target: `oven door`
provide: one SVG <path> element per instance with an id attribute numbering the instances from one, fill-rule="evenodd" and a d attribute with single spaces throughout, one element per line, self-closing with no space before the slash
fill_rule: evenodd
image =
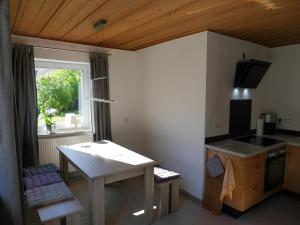
<path id="1" fill-rule="evenodd" d="M 284 181 L 285 172 L 286 154 L 283 155 L 274 157 L 271 157 L 266 160 L 266 163 L 265 168 L 266 166 L 265 174 L 264 191 L 265 193 L 274 189 L 282 185 L 283 185 Z"/>

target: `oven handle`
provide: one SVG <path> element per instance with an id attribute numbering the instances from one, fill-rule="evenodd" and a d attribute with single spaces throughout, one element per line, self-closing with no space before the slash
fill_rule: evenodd
<path id="1" fill-rule="evenodd" d="M 285 161 L 287 157 L 286 158 L 286 153 L 285 155 L 275 156 L 277 157 L 267 158 L 268 163 L 269 162 L 280 161 L 284 160 Z"/>

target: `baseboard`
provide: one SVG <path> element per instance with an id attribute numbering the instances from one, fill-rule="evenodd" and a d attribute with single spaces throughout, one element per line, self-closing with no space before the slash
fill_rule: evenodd
<path id="1" fill-rule="evenodd" d="M 221 135 L 210 137 L 206 137 L 205 140 L 205 144 L 207 144 L 215 142 L 224 140 L 232 138 L 232 136 L 228 134 L 223 134 L 225 135 Z"/>
<path id="2" fill-rule="evenodd" d="M 293 192 L 285 189 L 282 189 L 280 193 L 291 198 L 295 199 L 300 200 L 300 194 L 298 193 Z"/>
<path id="3" fill-rule="evenodd" d="M 235 219 L 239 218 L 240 217 L 246 213 L 248 211 L 242 212 L 229 206 L 225 204 L 223 204 L 222 208 L 222 212 L 230 216 Z"/>
<path id="4" fill-rule="evenodd" d="M 224 213 L 225 213 L 230 216 L 236 219 L 237 219 L 251 210 L 261 204 L 262 204 L 266 201 L 271 198 L 275 195 L 279 193 L 274 193 L 276 194 L 272 195 L 269 197 L 256 204 L 244 211 L 240 211 L 229 206 L 225 204 L 223 204 L 222 211 Z"/>
<path id="5" fill-rule="evenodd" d="M 180 194 L 191 200 L 200 204 L 202 204 L 202 199 L 199 198 L 186 191 L 182 189 L 180 189 Z"/>
<path id="6" fill-rule="evenodd" d="M 300 136 L 300 131 L 291 130 L 283 129 L 277 129 L 277 133 L 289 135 L 296 136 Z"/>
<path id="7" fill-rule="evenodd" d="M 293 192 L 288 190 L 282 189 L 281 191 L 274 194 L 267 198 L 255 205 L 243 212 L 242 212 L 231 207 L 225 204 L 224 204 L 222 208 L 222 212 L 223 212 L 236 219 L 243 215 L 249 211 L 251 210 L 258 205 L 262 204 L 263 203 L 267 200 L 275 196 L 276 195 L 281 194 L 289 197 L 295 199 L 300 200 L 300 194 L 298 193 Z"/>
<path id="8" fill-rule="evenodd" d="M 205 138 L 205 144 L 207 144 L 215 142 L 224 140 L 229 139 L 237 138 L 238 137 L 242 135 L 223 134 L 225 135 L 220 135 L 216 136 L 208 137 Z M 241 136 L 252 135 L 256 133 L 256 129 L 252 129 L 250 130 L 246 133 Z"/>

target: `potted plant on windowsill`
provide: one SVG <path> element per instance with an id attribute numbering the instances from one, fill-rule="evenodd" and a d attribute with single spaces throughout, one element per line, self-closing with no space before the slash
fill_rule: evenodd
<path id="1" fill-rule="evenodd" d="M 56 109 L 50 108 L 51 109 L 47 109 L 44 114 L 44 122 L 48 132 L 50 133 L 48 134 L 54 134 L 55 132 L 55 121 L 53 119 L 54 116 L 56 115 L 57 111 Z"/>

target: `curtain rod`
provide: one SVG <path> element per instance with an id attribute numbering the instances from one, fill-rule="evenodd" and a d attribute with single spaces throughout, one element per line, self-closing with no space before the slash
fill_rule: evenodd
<path id="1" fill-rule="evenodd" d="M 49 49 L 56 50 L 68 51 L 79 52 L 87 53 L 91 53 L 94 51 L 89 52 L 91 51 L 76 50 L 64 49 L 62 48 L 48 47 L 33 45 L 34 47 L 39 48 Z M 95 53 L 100 53 L 110 56 L 111 54 L 106 53 L 102 52 L 97 52 Z"/>

